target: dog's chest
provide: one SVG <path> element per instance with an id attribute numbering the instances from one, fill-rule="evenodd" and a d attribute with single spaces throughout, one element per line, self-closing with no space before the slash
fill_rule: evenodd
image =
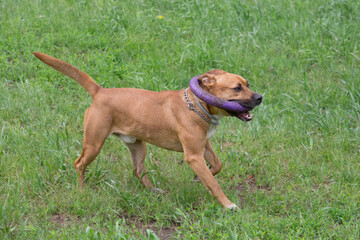
<path id="1" fill-rule="evenodd" d="M 215 133 L 218 126 L 218 125 L 211 124 L 207 133 L 207 134 L 206 138 L 209 139 L 213 137 Z"/>
<path id="2" fill-rule="evenodd" d="M 209 139 L 213 137 L 216 131 L 218 126 L 219 126 L 220 121 L 222 118 L 222 116 L 219 116 L 213 115 L 213 118 L 217 120 L 217 124 L 211 123 L 209 129 L 208 129 L 206 138 Z"/>

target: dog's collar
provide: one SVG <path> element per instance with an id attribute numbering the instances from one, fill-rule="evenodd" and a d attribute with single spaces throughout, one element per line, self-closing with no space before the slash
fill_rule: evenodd
<path id="1" fill-rule="evenodd" d="M 207 116 L 208 118 L 205 117 L 200 111 L 196 109 L 194 105 L 189 99 L 187 93 L 188 88 L 186 88 L 184 92 L 184 96 L 187 103 L 189 109 L 194 111 L 200 116 L 207 122 L 211 125 L 217 126 L 218 124 L 219 126 L 220 121 L 218 118 L 210 114 L 202 105 L 197 99 L 197 98 L 194 94 L 194 98 L 197 104 L 200 108 Z"/>

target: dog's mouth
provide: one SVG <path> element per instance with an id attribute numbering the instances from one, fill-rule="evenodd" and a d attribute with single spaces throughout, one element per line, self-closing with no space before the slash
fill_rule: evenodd
<path id="1" fill-rule="evenodd" d="M 236 117 L 241 120 L 247 122 L 252 120 L 252 114 L 248 111 L 244 112 L 240 112 L 236 113 L 228 111 L 228 113 L 232 116 Z"/>
<path id="2" fill-rule="evenodd" d="M 247 122 L 252 120 L 252 114 L 249 112 L 254 108 L 253 106 L 249 106 L 249 104 L 242 102 L 238 100 L 230 100 L 228 101 L 236 102 L 245 107 L 249 109 L 249 111 L 236 112 L 228 111 L 227 112 L 232 116 L 236 117 L 241 120 Z"/>

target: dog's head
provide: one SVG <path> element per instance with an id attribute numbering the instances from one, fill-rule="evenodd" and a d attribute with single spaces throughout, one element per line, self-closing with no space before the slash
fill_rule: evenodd
<path id="1" fill-rule="evenodd" d="M 209 71 L 199 77 L 198 80 L 200 85 L 204 90 L 217 97 L 229 101 L 233 101 L 240 104 L 245 107 L 249 108 L 251 110 L 262 102 L 262 95 L 256 93 L 250 90 L 249 84 L 245 79 L 238 75 L 229 73 L 219 69 L 215 70 Z M 210 106 L 210 112 L 215 115 L 226 116 L 234 116 L 244 121 L 249 121 L 253 118 L 249 111 L 239 112 L 233 112 L 224 110 L 216 107 Z"/>

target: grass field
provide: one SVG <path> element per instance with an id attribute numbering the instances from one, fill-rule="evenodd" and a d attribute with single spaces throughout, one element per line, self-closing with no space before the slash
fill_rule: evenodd
<path id="1" fill-rule="evenodd" d="M 355 0 L 311 0 L 179 1 L 50 0 L 1 0 L 0 6 L 0 239 L 287 239 L 359 239 L 360 235 L 360 40 L 360 2 Z M 254 110 L 254 119 L 247 124 L 234 118 L 225 118 L 212 140 L 213 146 L 223 163 L 223 170 L 216 177 L 226 195 L 242 208 L 235 212 L 224 210 L 202 185 L 193 182 L 194 173 L 183 160 L 184 155 L 149 146 L 146 161 L 149 177 L 155 186 L 166 190 L 166 194 L 158 195 L 145 190 L 134 176 L 129 153 L 125 145 L 115 137 L 108 138 L 100 155 L 87 169 L 87 188 L 81 191 L 77 187 L 77 177 L 72 164 L 81 152 L 84 110 L 91 105 L 91 97 L 75 82 L 42 63 L 32 55 L 32 51 L 40 51 L 71 63 L 89 74 L 103 87 L 126 87 L 143 88 L 155 91 L 186 88 L 191 77 L 218 68 L 241 75 L 249 81 L 253 90 L 264 95 L 264 103 Z"/>

